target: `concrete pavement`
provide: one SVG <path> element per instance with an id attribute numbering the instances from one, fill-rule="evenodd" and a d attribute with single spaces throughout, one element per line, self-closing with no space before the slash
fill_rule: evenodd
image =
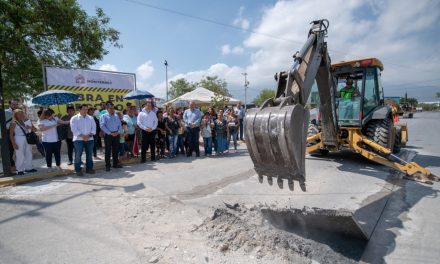
<path id="1" fill-rule="evenodd" d="M 371 238 L 359 260 L 371 263 L 436 263 L 440 256 L 436 242 L 440 234 L 436 217 L 440 212 L 437 194 L 440 187 L 438 182 L 431 186 L 403 180 L 389 169 L 370 162 L 350 152 L 337 153 L 324 158 L 308 157 L 306 162 L 307 176 L 307 192 L 302 192 L 297 185 L 294 192 L 274 186 L 259 183 L 252 169 L 252 163 L 243 145 L 238 153 L 217 157 L 196 159 L 183 157 L 173 160 L 163 160 L 157 163 L 133 164 L 121 170 L 113 170 L 109 173 L 100 172 L 92 177 L 61 177 L 14 187 L 0 188 L 0 263 L 114 263 L 143 263 L 156 260 L 161 263 L 203 263 L 208 259 L 210 263 L 253 262 L 248 256 L 236 253 L 220 254 L 206 245 L 206 238 L 192 232 L 193 226 L 197 226 L 207 217 L 212 217 L 213 208 L 224 207 L 223 203 L 265 204 L 278 208 L 307 206 L 328 209 L 346 209 L 354 212 L 356 218 Z M 422 113 L 409 120 L 409 141 L 407 151 L 419 153 L 414 160 L 427 167 L 436 174 L 440 176 L 440 141 L 436 135 L 440 129 L 440 113 Z"/>

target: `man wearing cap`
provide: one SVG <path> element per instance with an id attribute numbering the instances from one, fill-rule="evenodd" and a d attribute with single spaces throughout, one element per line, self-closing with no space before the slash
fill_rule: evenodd
<path id="1" fill-rule="evenodd" d="M 121 121 L 117 114 L 115 113 L 114 106 L 112 102 L 107 102 L 106 107 L 107 113 L 103 114 L 100 119 L 100 127 L 104 134 L 105 152 L 105 157 L 106 171 L 110 171 L 111 164 L 110 161 L 110 155 L 113 159 L 113 168 L 121 168 L 123 167 L 119 164 L 118 155 L 119 142 L 120 138 L 119 132 L 121 129 Z"/>
<path id="2" fill-rule="evenodd" d="M 353 80 L 351 77 L 347 77 L 346 80 L 346 86 L 340 90 L 339 95 L 340 93 L 340 98 L 344 100 L 351 100 L 353 96 L 354 97 L 355 97 L 359 96 L 359 92 L 356 87 L 353 86 Z"/>

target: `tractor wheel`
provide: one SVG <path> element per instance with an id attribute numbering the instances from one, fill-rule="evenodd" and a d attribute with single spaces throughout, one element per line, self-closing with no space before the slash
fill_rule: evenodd
<path id="1" fill-rule="evenodd" d="M 371 120 L 367 125 L 365 129 L 365 133 L 367 137 L 375 142 L 380 145 L 384 147 L 390 148 L 392 145 L 390 141 L 392 140 L 392 121 L 389 117 L 385 119 L 379 120 Z"/>
<path id="2" fill-rule="evenodd" d="M 400 127 L 399 126 L 396 130 L 395 140 L 394 142 L 393 149 L 393 153 L 396 154 L 400 153 L 400 152 L 402 145 L 402 132 Z"/>

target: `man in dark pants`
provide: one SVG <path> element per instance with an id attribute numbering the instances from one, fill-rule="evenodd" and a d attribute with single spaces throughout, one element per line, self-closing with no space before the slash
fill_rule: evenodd
<path id="1" fill-rule="evenodd" d="M 121 121 L 118 116 L 115 112 L 113 103 L 108 101 L 106 105 L 107 109 L 107 113 L 103 114 L 100 119 L 100 127 L 104 134 L 105 152 L 105 157 L 106 171 L 110 171 L 111 164 L 110 161 L 110 155 L 113 159 L 113 168 L 123 168 L 119 163 L 118 156 L 118 150 L 119 146 L 121 125 Z"/>
<path id="2" fill-rule="evenodd" d="M 241 141 L 243 141 L 244 127 L 245 110 L 244 109 L 241 105 L 241 103 L 239 102 L 236 107 L 235 112 L 239 120 L 239 137 Z"/>
<path id="3" fill-rule="evenodd" d="M 201 118 L 202 116 L 201 111 L 195 108 L 195 103 L 196 102 L 192 101 L 189 104 L 189 109 L 185 110 L 183 117 L 186 129 L 188 139 L 189 143 L 189 150 L 187 153 L 187 157 L 193 156 L 191 155 L 194 150 L 196 154 L 196 158 L 200 156 L 199 143 L 199 135 Z"/>
<path id="4" fill-rule="evenodd" d="M 70 125 L 62 125 L 64 126 L 62 130 L 61 129 L 57 132 L 63 131 L 64 135 L 63 134 L 63 139 L 65 139 L 67 146 L 67 152 L 69 161 L 68 165 L 72 165 L 73 163 L 73 153 L 74 147 L 73 138 L 73 134 Z M 75 112 L 74 106 L 68 106 L 67 109 L 67 115 L 63 116 L 61 119 L 64 121 L 70 121 L 73 116 L 74 116 Z"/>
<path id="5" fill-rule="evenodd" d="M 142 163 L 146 162 L 146 151 L 150 148 L 151 156 L 151 161 L 155 161 L 155 137 L 158 120 L 156 114 L 153 110 L 152 102 L 147 102 L 144 107 L 142 111 L 138 114 L 137 121 L 137 125 L 142 131 L 141 154 L 141 161 Z"/>

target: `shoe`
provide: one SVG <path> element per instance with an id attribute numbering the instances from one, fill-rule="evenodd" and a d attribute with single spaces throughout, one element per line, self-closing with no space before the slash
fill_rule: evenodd
<path id="1" fill-rule="evenodd" d="M 185 156 L 190 157 L 192 156 L 192 154 L 188 154 Z"/>
<path id="2" fill-rule="evenodd" d="M 93 169 L 87 169 L 86 172 L 88 174 L 94 174 L 95 172 L 95 170 Z"/>
<path id="3" fill-rule="evenodd" d="M 106 169 L 106 171 L 110 171 L 110 167 L 106 167 L 105 171 Z"/>
<path id="4" fill-rule="evenodd" d="M 76 171 L 76 176 L 83 176 L 83 172 L 81 171 Z"/>
<path id="5" fill-rule="evenodd" d="M 24 175 L 24 172 L 22 171 L 18 172 L 17 171 L 16 175 Z"/>
<path id="6" fill-rule="evenodd" d="M 36 169 L 32 169 L 30 170 L 25 170 L 26 173 L 30 173 L 37 172 L 37 170 Z"/>
<path id="7" fill-rule="evenodd" d="M 73 165 L 73 163 L 74 162 L 70 161 L 66 164 L 69 165 Z"/>
<path id="8" fill-rule="evenodd" d="M 112 167 L 114 168 L 123 168 L 123 166 L 119 164 L 114 166 Z"/>

